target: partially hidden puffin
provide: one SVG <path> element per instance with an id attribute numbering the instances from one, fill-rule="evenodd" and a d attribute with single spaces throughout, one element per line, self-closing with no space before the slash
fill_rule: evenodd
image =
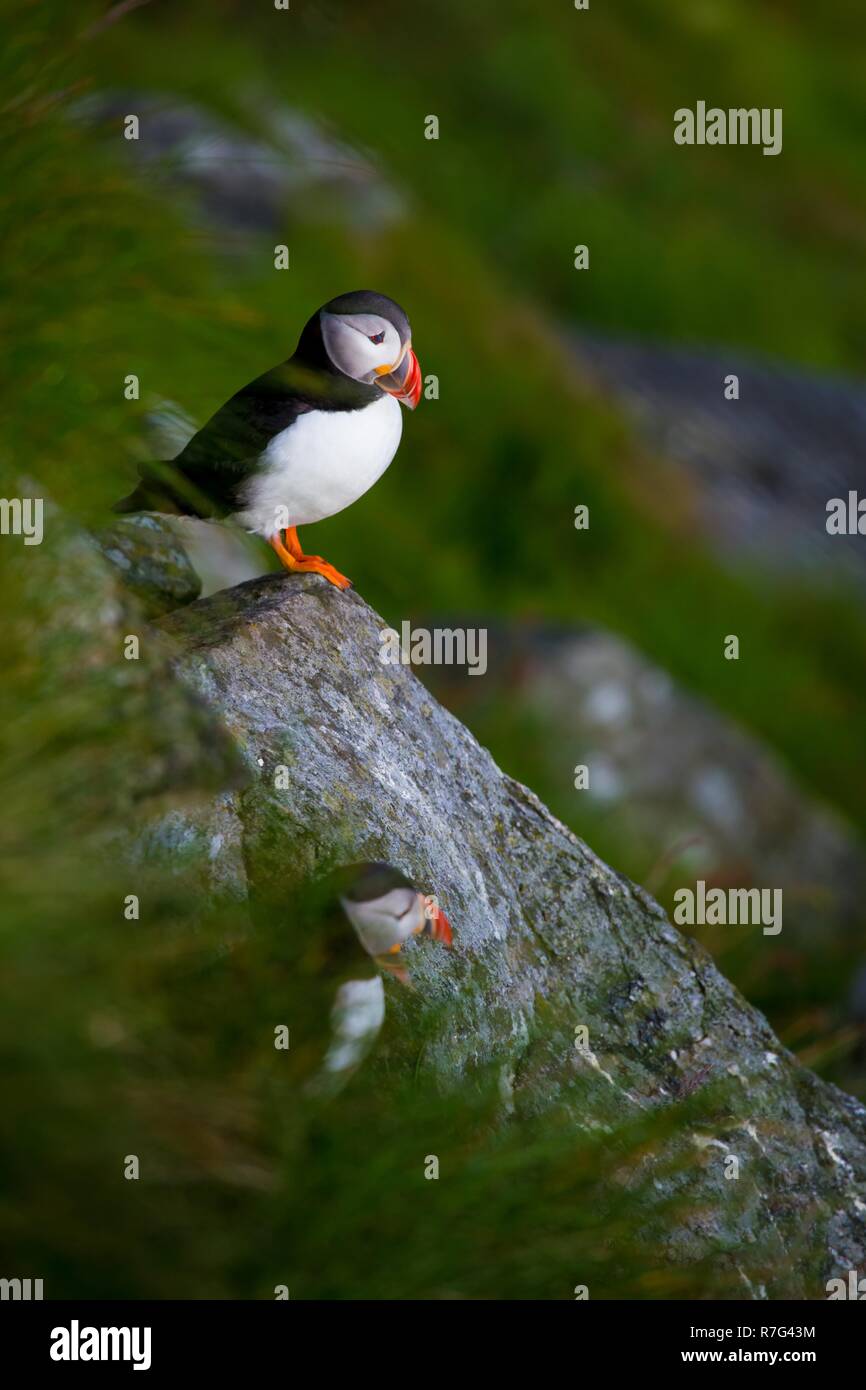
<path id="1" fill-rule="evenodd" d="M 395 975 L 404 983 L 408 983 L 408 975 L 399 956 L 405 943 L 415 936 L 424 935 L 447 947 L 451 947 L 453 935 L 449 919 L 433 900 L 425 897 L 401 871 L 385 863 L 367 862 L 341 871 L 342 881 L 338 887 L 339 900 L 363 947 L 379 967 Z"/>
<path id="2" fill-rule="evenodd" d="M 141 484 L 113 508 L 116 512 L 153 511 L 231 519 L 246 530 L 266 538 L 288 571 L 319 573 L 341 589 L 351 582 L 321 557 L 303 554 L 296 528 L 336 514 L 365 494 L 391 464 L 403 430 L 400 404 L 414 410 L 420 399 L 422 380 L 406 313 L 392 300 L 374 291 L 358 290 L 333 298 L 313 315 L 304 328 L 293 356 L 251 382 L 219 409 L 173 461 L 148 463 L 140 468 Z"/>
<path id="3" fill-rule="evenodd" d="M 309 1094 L 329 1094 L 338 1089 L 363 1061 L 376 1039 L 385 1017 L 384 972 L 405 985 L 411 985 L 403 947 L 414 937 L 427 937 L 450 949 L 453 937 L 450 921 L 435 901 L 423 895 L 406 875 L 388 863 L 367 862 L 342 867 L 328 880 L 326 902 L 331 902 L 338 914 L 326 910 L 318 919 L 311 948 L 317 975 L 326 972 L 331 990 L 338 984 L 331 1001 L 329 1042 L 321 1066 L 308 1088 Z M 366 961 L 346 940 L 346 917 L 367 957 Z"/>

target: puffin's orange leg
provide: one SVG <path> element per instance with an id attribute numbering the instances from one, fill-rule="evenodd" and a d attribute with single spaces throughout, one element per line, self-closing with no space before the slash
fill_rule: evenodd
<path id="1" fill-rule="evenodd" d="M 284 545 L 279 533 L 269 538 L 269 543 L 275 551 L 286 569 L 292 572 L 309 572 L 321 574 L 339 589 L 351 588 L 351 581 L 321 557 L 303 555 L 297 535 L 296 528 L 287 528 L 285 533 L 286 541 Z"/>
<path id="2" fill-rule="evenodd" d="M 296 560 L 302 560 L 305 558 L 302 550 L 297 532 L 297 528 L 291 527 L 284 530 L 284 544 L 286 548 Z"/>
<path id="3" fill-rule="evenodd" d="M 402 984 L 412 988 L 409 973 L 401 959 L 394 960 L 395 948 L 390 948 L 388 952 L 375 958 L 378 966 L 386 973 L 396 979 Z M 395 949 L 399 952 L 399 946 Z"/>

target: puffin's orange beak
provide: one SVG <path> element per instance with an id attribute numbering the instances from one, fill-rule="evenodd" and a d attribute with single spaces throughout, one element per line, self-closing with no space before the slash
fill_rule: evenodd
<path id="1" fill-rule="evenodd" d="M 408 408 L 414 410 L 419 402 L 422 389 L 422 379 L 418 360 L 413 350 L 409 346 L 398 364 L 391 370 L 380 371 L 375 382 L 383 391 L 394 396 Z"/>

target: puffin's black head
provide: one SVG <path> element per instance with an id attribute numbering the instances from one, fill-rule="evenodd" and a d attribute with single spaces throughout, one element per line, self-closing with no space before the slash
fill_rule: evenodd
<path id="1" fill-rule="evenodd" d="M 334 876 L 336 891 L 343 908 L 356 930 L 365 949 L 374 957 L 398 953 L 405 940 L 422 933 L 447 946 L 452 944 L 452 928 L 445 913 L 424 896 L 407 876 L 390 864 L 366 862 L 342 867 Z"/>
<path id="2" fill-rule="evenodd" d="M 304 329 L 297 355 L 311 357 L 316 350 L 324 353 L 328 365 L 344 376 L 366 385 L 374 385 L 414 410 L 420 398 L 422 383 L 419 364 L 411 346 L 411 330 L 408 318 L 402 308 L 392 300 L 374 291 L 360 290 L 340 295 L 329 301 L 313 316 Z"/>
<path id="3" fill-rule="evenodd" d="M 367 862 L 343 866 L 337 872 L 336 880 L 341 897 L 354 902 L 368 902 L 378 899 L 395 890 L 408 890 L 416 893 L 415 886 L 407 876 L 393 866 L 383 862 Z"/>

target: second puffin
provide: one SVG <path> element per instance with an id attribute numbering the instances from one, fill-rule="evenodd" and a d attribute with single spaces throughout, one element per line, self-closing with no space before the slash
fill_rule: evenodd
<path id="1" fill-rule="evenodd" d="M 229 518 L 248 531 L 266 538 L 289 571 L 318 573 L 342 589 L 351 582 L 323 558 L 303 554 L 296 529 L 338 513 L 362 496 L 387 469 L 399 445 L 402 429 L 400 403 L 414 410 L 420 398 L 422 383 L 407 316 L 394 301 L 373 291 L 359 290 L 330 299 L 306 324 L 293 357 L 252 381 L 222 406 L 173 461 L 148 463 L 140 468 L 141 482 L 134 492 L 115 506 L 117 512 L 151 511 Z"/>

